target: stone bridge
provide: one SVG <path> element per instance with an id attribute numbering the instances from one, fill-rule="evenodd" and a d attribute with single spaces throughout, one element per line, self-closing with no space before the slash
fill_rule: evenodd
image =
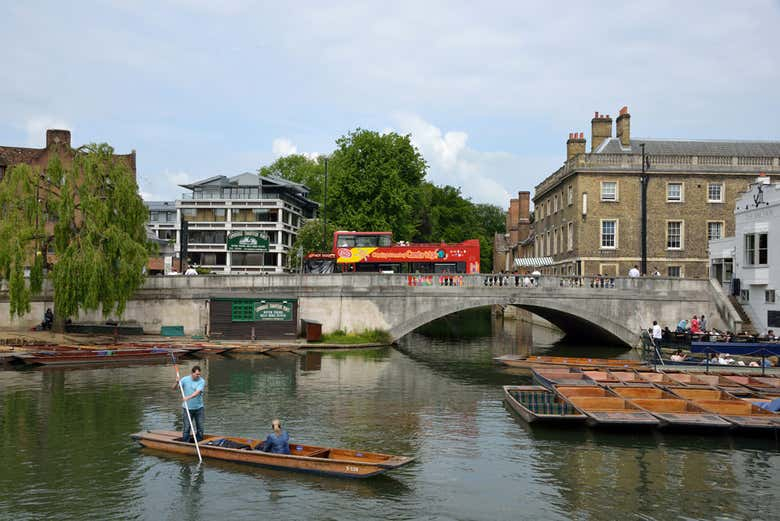
<path id="1" fill-rule="evenodd" d="M 645 278 L 539 277 L 529 280 L 489 275 L 417 275 L 356 273 L 320 275 L 308 274 L 180 277 L 151 277 L 128 304 L 123 320 L 136 320 L 149 332 L 156 332 L 164 324 L 183 324 L 187 334 L 204 333 L 209 329 L 209 301 L 216 298 L 275 298 L 298 299 L 298 317 L 322 322 L 325 333 L 337 330 L 356 332 L 374 329 L 387 330 L 395 340 L 427 323 L 455 312 L 483 306 L 517 306 L 547 319 L 573 338 L 587 342 L 605 342 L 635 345 L 641 328 L 648 328 L 654 320 L 671 327 L 682 318 L 705 314 L 711 327 L 738 331 L 741 324 L 737 314 L 718 285 L 702 279 Z M 33 303 L 31 314 L 20 320 L 9 322 L 8 303 L 0 292 L 0 327 L 26 327 L 40 322 L 49 296 Z M 84 313 L 75 320 L 104 320 L 100 313 Z"/>

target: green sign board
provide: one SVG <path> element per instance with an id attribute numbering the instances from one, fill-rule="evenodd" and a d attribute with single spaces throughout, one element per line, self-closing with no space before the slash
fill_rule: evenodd
<path id="1" fill-rule="evenodd" d="M 268 236 L 265 232 L 251 231 L 235 231 L 228 234 L 227 245 L 227 251 L 242 251 L 265 252 L 269 251 L 269 241 Z"/>
<path id="2" fill-rule="evenodd" d="M 254 317 L 256 321 L 293 321 L 293 301 L 287 300 L 264 300 L 255 302 L 254 313 Z"/>

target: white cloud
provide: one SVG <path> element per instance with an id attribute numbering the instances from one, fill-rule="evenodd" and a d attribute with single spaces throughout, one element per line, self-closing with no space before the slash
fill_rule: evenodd
<path id="1" fill-rule="evenodd" d="M 429 164 L 429 177 L 432 182 L 439 185 L 446 184 L 460 187 L 463 194 L 478 202 L 487 202 L 507 208 L 510 194 L 506 187 L 511 181 L 508 177 L 522 165 L 521 158 L 505 152 L 481 152 L 468 146 L 468 133 L 461 131 L 448 131 L 443 133 L 441 129 L 413 113 L 398 113 L 394 118 L 402 133 L 410 133 L 412 140 Z"/>
<path id="2" fill-rule="evenodd" d="M 318 157 L 320 153 L 314 152 L 298 152 L 297 146 L 292 143 L 288 138 L 277 138 L 273 140 L 272 148 L 273 155 L 278 158 L 298 154 L 302 155 L 310 159 L 314 159 Z"/>
<path id="3" fill-rule="evenodd" d="M 25 130 L 27 134 L 27 144 L 30 146 L 41 147 L 45 146 L 46 130 L 51 129 L 62 129 L 73 130 L 63 119 L 52 116 L 42 115 L 33 117 L 27 120 L 25 124 Z"/>
<path id="4" fill-rule="evenodd" d="M 289 139 L 285 138 L 277 138 L 273 140 L 272 149 L 273 154 L 277 157 L 283 157 L 296 154 L 297 152 L 297 148 Z"/>

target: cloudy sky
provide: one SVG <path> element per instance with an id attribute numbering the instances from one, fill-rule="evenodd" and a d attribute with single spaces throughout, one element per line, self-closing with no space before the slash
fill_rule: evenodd
<path id="1" fill-rule="evenodd" d="M 174 199 L 183 191 L 176 185 L 214 175 L 252 171 L 286 153 L 323 153 L 332 150 L 336 138 L 357 127 L 410 133 L 428 162 L 431 182 L 458 186 L 475 201 L 507 206 L 511 194 L 530 189 L 563 163 L 568 132 L 588 132 L 594 111 L 615 115 L 621 106 L 629 105 L 633 136 L 723 139 L 780 139 L 780 2 L 758 1 L 544 2 L 255 2 L 247 0 L 110 0 L 99 2 L 6 2 L 0 22 L 3 45 L 0 54 L 0 144 L 43 147 L 45 128 L 71 128 L 74 144 L 108 141 L 121 154 L 137 149 L 139 186 L 146 199 Z"/>

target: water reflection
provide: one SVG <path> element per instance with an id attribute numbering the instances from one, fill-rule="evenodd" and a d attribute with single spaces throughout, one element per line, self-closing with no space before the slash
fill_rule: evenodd
<path id="1" fill-rule="evenodd" d="M 518 321 L 498 321 L 488 313 L 448 321 L 471 333 L 463 337 L 439 336 L 436 328 L 403 338 L 398 350 L 390 348 L 295 355 L 218 358 L 183 363 L 182 372 L 199 363 L 206 379 L 206 424 L 208 432 L 264 438 L 274 417 L 280 417 L 296 442 L 410 455 L 419 458 L 414 464 L 377 479 L 351 481 L 209 460 L 199 467 L 195 459 L 137 448 L 128 437 L 137 430 L 179 428 L 181 399 L 171 389 L 173 373 L 171 366 L 141 366 L 83 371 L 0 371 L 0 513 L 12 512 L 13 518 L 102 519 L 256 519 L 266 516 L 300 519 L 626 519 L 749 519 L 758 504 L 767 519 L 780 510 L 780 502 L 774 493 L 780 473 L 780 451 L 774 440 L 676 435 L 610 433 L 591 430 L 530 427 L 503 406 L 501 384 L 526 383 L 528 378 L 503 372 L 494 366 L 491 357 L 518 349 L 567 349 L 540 344 L 537 333 L 518 332 Z"/>

